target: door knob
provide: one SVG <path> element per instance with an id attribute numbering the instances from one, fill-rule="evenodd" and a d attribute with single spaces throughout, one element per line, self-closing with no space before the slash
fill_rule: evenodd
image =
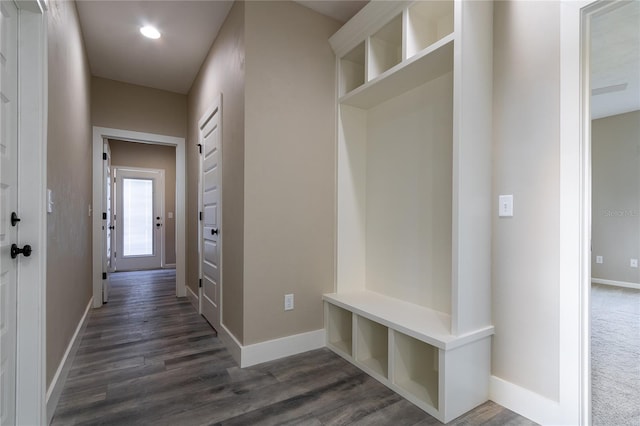
<path id="1" fill-rule="evenodd" d="M 217 235 L 218 233 L 218 228 L 212 228 L 211 231 L 211 235 Z"/>
<path id="2" fill-rule="evenodd" d="M 21 221 L 21 219 L 17 216 L 16 212 L 12 212 L 11 215 L 11 225 L 15 227 L 17 223 Z"/>
<path id="3" fill-rule="evenodd" d="M 19 248 L 16 244 L 12 244 L 11 249 L 11 258 L 14 259 L 19 255 L 17 254 L 22 254 L 26 257 L 30 256 L 32 252 L 32 249 L 30 245 L 26 245 L 22 248 Z"/>

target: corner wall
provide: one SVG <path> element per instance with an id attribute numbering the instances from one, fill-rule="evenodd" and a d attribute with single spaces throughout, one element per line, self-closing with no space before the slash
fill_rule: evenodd
<path id="1" fill-rule="evenodd" d="M 495 201 L 493 215 L 492 271 L 493 293 L 492 305 L 495 334 L 493 342 L 492 375 L 551 401 L 559 400 L 560 266 L 559 261 L 560 233 L 560 4 L 556 2 L 511 1 L 494 3 L 494 113 L 493 193 Z M 497 202 L 499 194 L 514 194 L 514 218 L 498 218 Z"/>
<path id="2" fill-rule="evenodd" d="M 223 276 L 222 293 L 222 322 L 238 341 L 243 342 L 244 312 L 243 266 L 244 262 L 244 216 L 245 94 L 245 2 L 235 2 L 231 9 L 198 74 L 188 95 L 187 166 L 187 286 L 198 295 L 198 178 L 200 158 L 198 152 L 198 121 L 218 96 L 222 93 L 222 228 L 222 272 Z"/>
<path id="3" fill-rule="evenodd" d="M 324 328 L 322 294 L 334 290 L 335 184 L 335 125 L 336 115 L 335 84 L 335 56 L 327 40 L 340 27 L 340 23 L 290 1 L 246 2 L 246 85 L 244 267 L 244 344 L 247 345 Z M 283 299 L 286 293 L 294 293 L 295 310 L 284 312 Z"/>
<path id="4" fill-rule="evenodd" d="M 49 386 L 92 295 L 91 278 L 91 220 L 89 209 L 92 199 L 90 93 L 90 72 L 78 19 L 75 3 L 61 0 L 50 0 L 48 15 L 48 130 L 47 185 L 53 192 L 54 212 L 47 214 L 47 304 L 46 385 Z"/>

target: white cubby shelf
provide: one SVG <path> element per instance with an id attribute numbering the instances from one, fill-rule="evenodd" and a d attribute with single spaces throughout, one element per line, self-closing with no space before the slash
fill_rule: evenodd
<path id="1" fill-rule="evenodd" d="M 492 62 L 492 3 L 469 0 L 370 2 L 329 40 L 338 62 L 337 105 L 337 146 L 336 279 L 334 292 L 324 295 L 327 347 L 444 423 L 450 421 L 488 400 L 493 328 L 491 317 L 491 234 Z"/>

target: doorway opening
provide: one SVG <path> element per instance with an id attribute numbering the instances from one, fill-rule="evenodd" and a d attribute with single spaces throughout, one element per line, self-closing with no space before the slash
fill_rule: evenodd
<path id="1" fill-rule="evenodd" d="M 164 215 L 155 214 L 153 226 L 157 228 L 164 228 L 165 233 L 171 227 L 175 236 L 176 297 L 186 297 L 186 205 L 185 201 L 186 187 L 186 168 L 185 139 L 176 137 L 111 128 L 93 127 L 93 202 L 94 210 L 92 227 L 93 241 L 93 263 L 92 274 L 94 302 L 94 308 L 100 307 L 108 298 L 108 271 L 106 267 L 107 247 L 107 235 L 109 230 L 107 210 L 104 179 L 104 142 L 113 140 L 145 144 L 169 146 L 175 148 L 175 202 L 174 225 L 169 227 L 165 225 Z"/>

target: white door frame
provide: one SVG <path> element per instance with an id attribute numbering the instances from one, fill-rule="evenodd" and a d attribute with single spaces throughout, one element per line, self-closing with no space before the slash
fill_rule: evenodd
<path id="1" fill-rule="evenodd" d="M 92 220 L 92 231 L 93 265 L 92 269 L 93 301 L 94 308 L 102 307 L 102 272 L 103 246 L 102 242 L 103 234 L 102 206 L 103 198 L 102 165 L 103 139 L 115 139 L 133 142 L 172 146 L 176 146 L 176 205 L 175 214 L 176 228 L 176 297 L 186 297 L 186 198 L 186 170 L 185 139 L 177 137 L 119 129 L 93 126 L 93 201 L 94 210 Z"/>
<path id="2" fill-rule="evenodd" d="M 21 244 L 29 243 L 35 248 L 27 266 L 20 265 L 18 270 L 17 301 L 16 424 L 46 424 L 46 262 L 47 229 L 46 206 L 47 159 L 47 29 L 45 0 L 26 0 L 15 2 L 19 10 L 18 41 L 18 59 L 19 63 L 18 80 L 19 115 L 18 122 L 18 196 L 21 218 L 24 224 L 20 231 Z"/>
<path id="3" fill-rule="evenodd" d="M 122 222 L 118 222 L 118 218 L 123 221 L 121 207 L 118 202 L 123 195 L 122 173 L 131 172 L 154 175 L 154 202 L 154 212 L 159 214 L 162 225 L 159 230 L 160 236 L 154 238 L 154 251 L 157 251 L 160 263 L 159 268 L 165 268 L 165 235 L 164 226 L 166 222 L 165 217 L 165 190 L 166 186 L 164 169 L 147 168 L 112 165 L 112 174 L 118 181 L 114 187 L 116 187 L 116 223 L 121 224 L 115 228 L 116 251 L 122 252 L 120 259 L 123 260 L 123 250 L 116 250 L 124 243 L 118 237 L 123 230 Z M 156 231 L 156 224 L 158 221 L 154 213 L 153 222 L 153 230 Z M 122 268 L 118 268 L 117 259 L 115 257 L 115 270 L 121 272 Z"/>
<path id="4" fill-rule="evenodd" d="M 588 18 L 606 3 L 590 0 L 566 1 L 561 2 L 560 55 L 560 231 L 560 286 L 559 383 L 560 411 L 557 417 L 559 423 L 587 425 L 591 423 L 590 312 L 590 293 L 591 189 L 590 104 L 588 39 Z"/>

